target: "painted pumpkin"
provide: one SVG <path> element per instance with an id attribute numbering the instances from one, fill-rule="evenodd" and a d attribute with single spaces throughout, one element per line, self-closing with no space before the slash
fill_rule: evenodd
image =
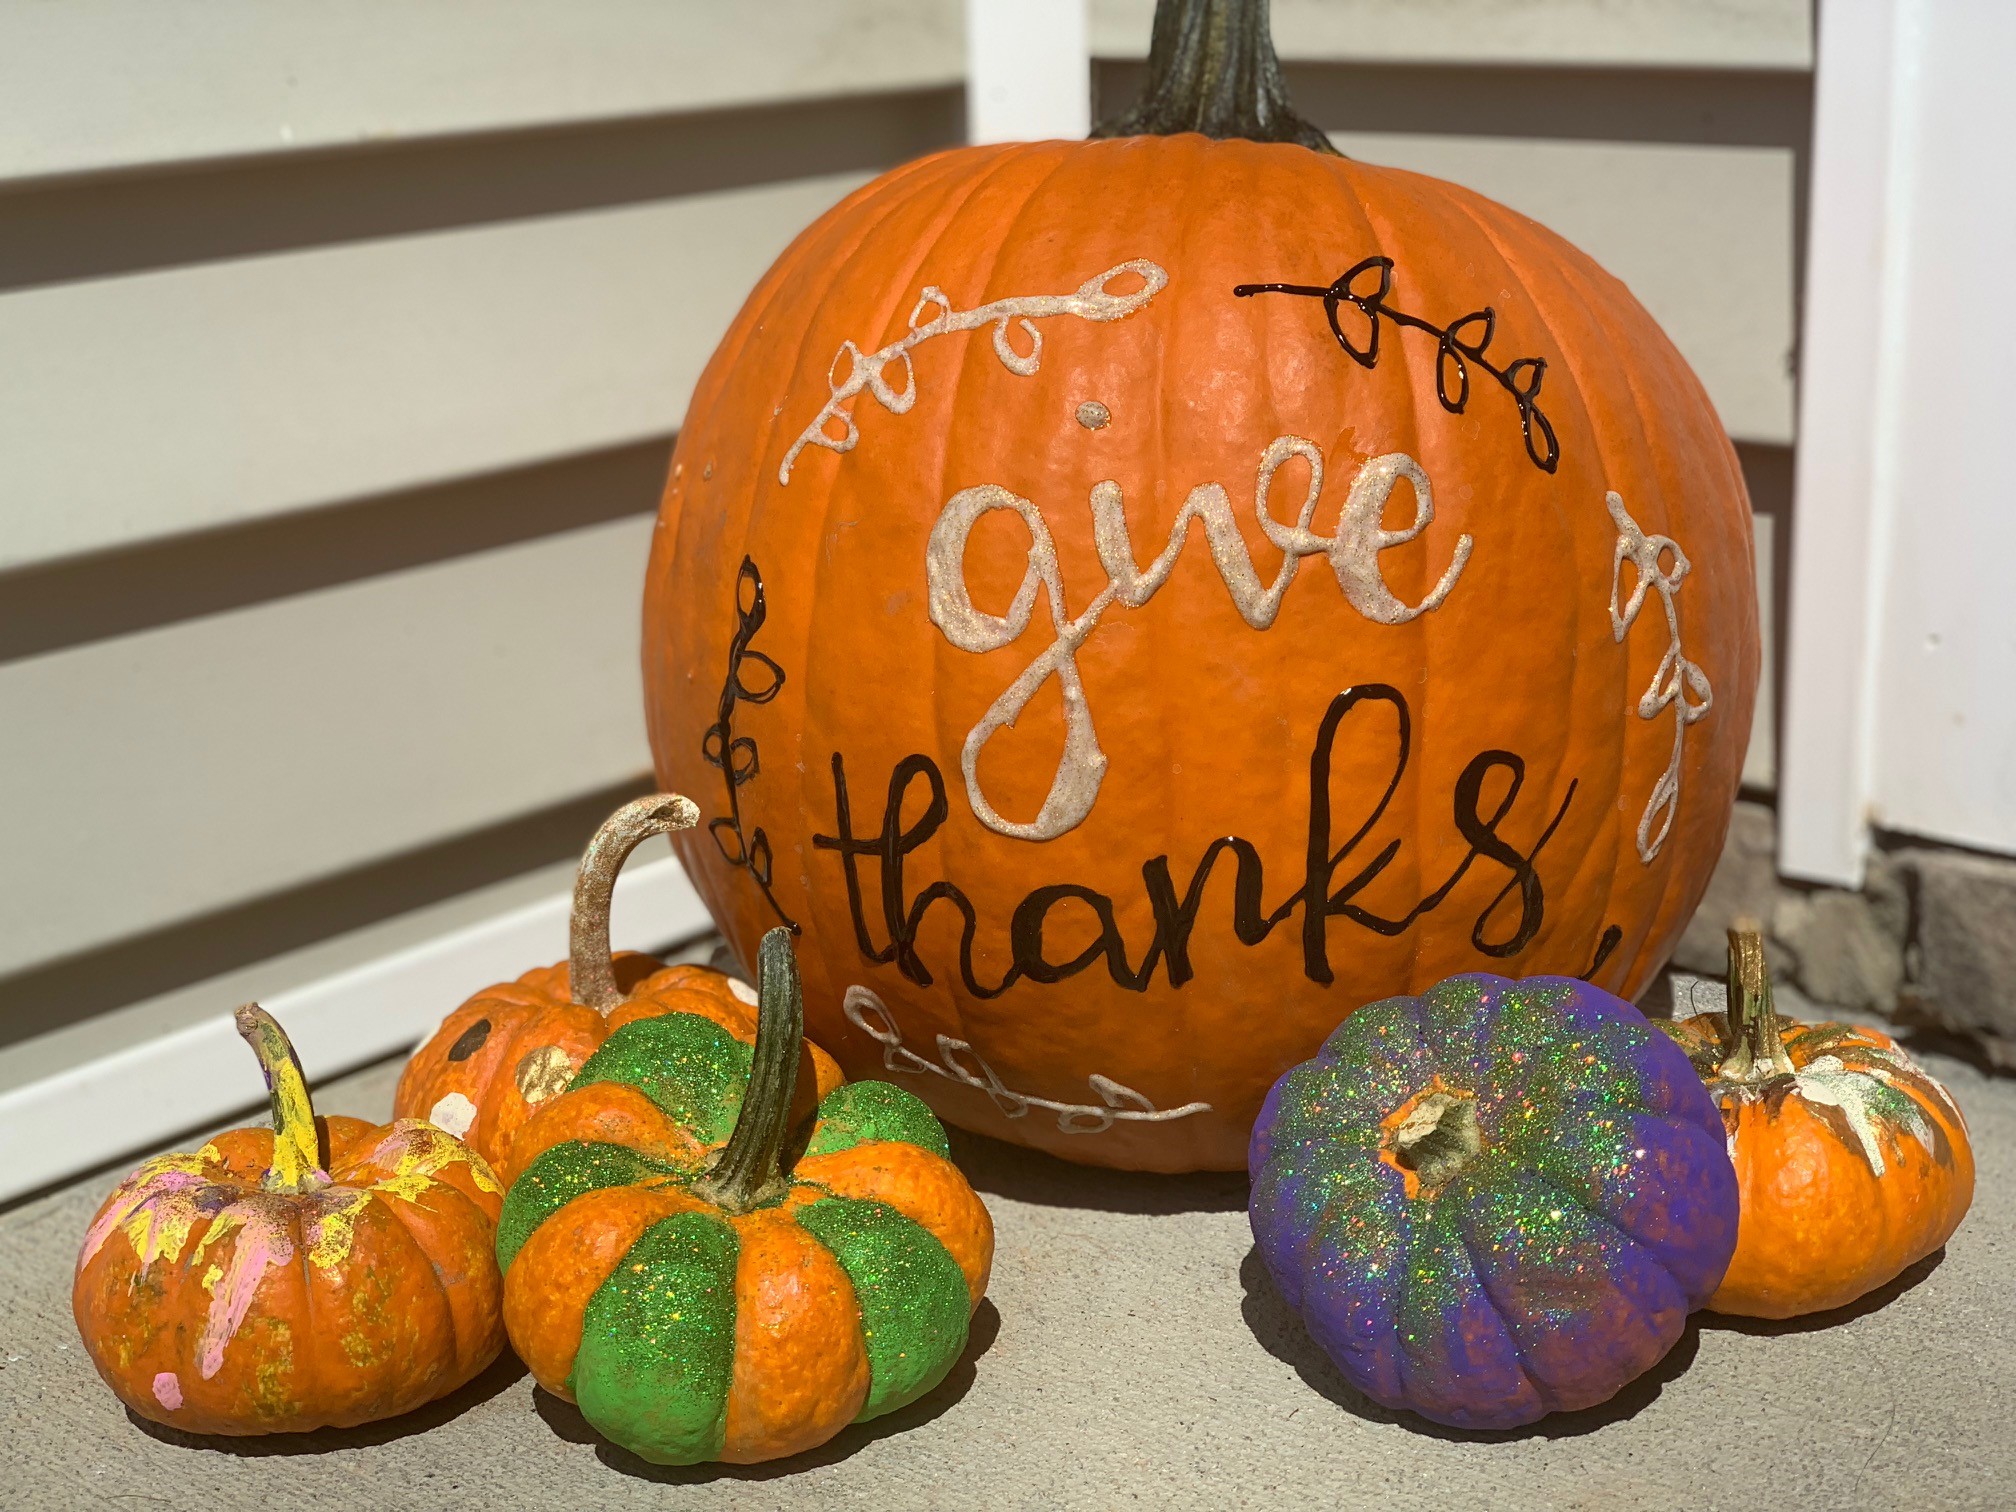
<path id="1" fill-rule="evenodd" d="M 941 1126 L 921 1101 L 890 1083 L 852 1082 L 825 1094 L 809 1127 L 791 1115 L 801 1056 L 802 1000 L 787 930 L 762 940 L 760 1027 L 753 1050 L 708 1022 L 683 1014 L 642 1020 L 615 1031 L 543 1117 L 565 1122 L 579 1103 L 585 1132 L 613 1106 L 621 1116 L 599 1139 L 576 1138 L 545 1148 L 509 1188 L 498 1233 L 509 1338 L 543 1388 L 577 1404 L 596 1430 L 654 1463 L 769 1460 L 815 1447 L 849 1424 L 899 1409 L 930 1391 L 958 1359 L 992 1264 L 992 1222 L 952 1162 Z"/>
<path id="2" fill-rule="evenodd" d="M 1604 1401 L 1663 1357 L 1720 1281 L 1737 1239 L 1737 1192 L 1716 1112 L 1677 1048 L 1628 1005 L 1595 987 L 1561 977 L 1518 981 L 1480 974 L 1452 978 L 1417 998 L 1396 998 L 1361 1008 L 1331 1035 L 1316 1058 L 1290 1070 L 1271 1090 L 1252 1134 L 1250 1216 L 1259 1252 L 1278 1289 L 1351 1384 L 1374 1401 L 1464 1429 L 1509 1428 Z"/>
<path id="3" fill-rule="evenodd" d="M 748 1042 L 755 1032 L 754 993 L 746 984 L 704 967 L 684 964 L 669 967 L 641 952 L 610 953 L 609 922 L 615 881 L 625 860 L 643 840 L 694 825 L 699 815 L 692 802 L 675 794 L 657 794 L 628 803 L 609 818 L 590 841 L 577 873 L 570 930 L 570 960 L 526 972 L 516 980 L 483 989 L 449 1015 L 407 1064 L 394 1097 L 397 1117 L 426 1119 L 465 1140 L 509 1177 L 512 1137 L 534 1111 L 566 1088 L 577 1069 L 616 1027 L 642 1017 L 675 1012 L 707 1016 Z M 825 1051 L 807 1048 L 821 1090 L 840 1084 L 842 1073 Z"/>
<path id="4" fill-rule="evenodd" d="M 1748 738 L 1759 660 L 1750 511 L 1736 456 L 1699 381 L 1627 288 L 1546 228 L 1461 187 L 1320 152 L 1277 94 L 1261 4 L 1164 0 L 1139 129 L 1120 139 L 965 147 L 896 168 L 806 229 L 757 286 L 695 389 L 673 460 L 647 580 L 644 663 L 649 729 L 661 782 L 699 797 L 709 822 L 674 843 L 719 924 L 744 957 L 767 927 L 803 925 L 811 1033 L 854 1075 L 900 1072 L 950 1121 L 1088 1163 L 1156 1169 L 1237 1168 L 1264 1091 L 1354 1005 L 1477 969 L 1582 975 L 1628 997 L 1645 985 L 1697 906 L 1720 851 Z"/>
<path id="5" fill-rule="evenodd" d="M 1709 1306 L 1720 1313 L 1782 1319 L 1840 1307 L 1883 1285 L 1946 1243 L 1970 1207 L 1975 1165 L 1963 1116 L 1949 1092 L 1882 1031 L 1834 1023 L 1806 1024 L 1777 1018 L 1759 932 L 1747 925 L 1731 930 L 1728 999 L 1734 1013 L 1694 1016 L 1669 1027 L 1718 1105 L 1741 1192 L 1741 1223 L 1734 1257 Z"/>
<path id="6" fill-rule="evenodd" d="M 504 1343 L 494 1242 L 502 1190 L 484 1161 L 451 1136 L 422 1120 L 378 1126 L 347 1117 L 315 1118 L 298 1062 L 280 1026 L 255 1004 L 238 1009 L 237 1026 L 259 1057 L 271 1092 L 273 1127 L 230 1130 L 195 1151 L 150 1159 L 118 1187 L 99 1210 L 84 1240 L 72 1293 L 76 1323 L 94 1365 L 122 1402 L 141 1417 L 194 1433 L 246 1435 L 354 1425 L 402 1413 L 455 1390 L 491 1363 Z"/>

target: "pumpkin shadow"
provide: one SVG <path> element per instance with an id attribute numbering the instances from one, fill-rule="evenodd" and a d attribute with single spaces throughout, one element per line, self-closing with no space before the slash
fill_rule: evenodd
<path id="1" fill-rule="evenodd" d="M 1890 1281 L 1850 1303 L 1836 1309 L 1784 1319 L 1755 1318 L 1706 1312 L 1696 1315 L 1701 1327 L 1762 1337 L 1776 1337 L 1815 1332 L 1838 1326 L 1878 1311 L 1926 1280 L 1947 1258 L 1944 1246 L 1904 1269 Z"/>
<path id="2" fill-rule="evenodd" d="M 507 1347 L 490 1366 L 455 1391 L 404 1414 L 348 1428 L 324 1428 L 306 1432 L 243 1436 L 192 1434 L 152 1421 L 126 1409 L 127 1419 L 144 1434 L 168 1446 L 251 1458 L 304 1456 L 375 1447 L 434 1430 L 503 1393 L 526 1374 L 526 1368 Z"/>
<path id="3" fill-rule="evenodd" d="M 1636 1416 L 1659 1396 L 1665 1384 L 1687 1371 L 1698 1353 L 1700 1314 L 1691 1318 L 1679 1339 L 1661 1360 L 1601 1405 L 1573 1412 L 1556 1413 L 1524 1427 L 1490 1430 L 1468 1430 L 1441 1425 L 1410 1411 L 1385 1408 L 1353 1388 L 1308 1333 L 1302 1321 L 1279 1294 L 1256 1248 L 1249 1249 L 1239 1273 L 1244 1288 L 1241 1313 L 1263 1350 L 1293 1367 L 1306 1385 L 1352 1415 L 1367 1423 L 1401 1428 L 1418 1435 L 1458 1443 L 1498 1444 L 1531 1440 L 1557 1440 L 1583 1436 Z"/>
<path id="4" fill-rule="evenodd" d="M 1179 1175 L 1126 1171 L 1075 1164 L 1054 1156 L 947 1125 L 953 1159 L 976 1192 L 1038 1206 L 1086 1209 L 1140 1216 L 1169 1216 L 1187 1213 L 1246 1211 L 1250 1181 L 1244 1171 L 1195 1173 Z"/>
<path id="5" fill-rule="evenodd" d="M 992 1301 L 984 1299 L 972 1316 L 966 1350 L 938 1386 L 917 1402 L 865 1424 L 853 1424 L 822 1445 L 795 1456 L 756 1464 L 709 1463 L 683 1467 L 654 1464 L 604 1439 L 574 1406 L 535 1386 L 533 1393 L 534 1409 L 557 1435 L 571 1443 L 592 1445 L 599 1460 L 609 1468 L 632 1478 L 672 1485 L 705 1484 L 722 1480 L 765 1482 L 842 1461 L 876 1441 L 920 1427 L 943 1415 L 966 1395 L 976 1379 L 976 1361 L 994 1345 L 1001 1321 Z"/>

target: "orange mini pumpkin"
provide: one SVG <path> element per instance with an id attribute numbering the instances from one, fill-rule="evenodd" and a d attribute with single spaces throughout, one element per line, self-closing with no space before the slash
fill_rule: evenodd
<path id="1" fill-rule="evenodd" d="M 379 1127 L 351 1117 L 316 1119 L 298 1062 L 279 1024 L 254 1003 L 237 1010 L 237 1027 L 259 1056 L 271 1093 L 273 1127 L 227 1131 L 192 1153 L 163 1155 L 144 1164 L 106 1199 L 85 1237 L 72 1292 L 76 1324 L 95 1366 L 123 1403 L 143 1417 L 194 1433 L 258 1434 L 360 1424 L 410 1410 L 461 1386 L 496 1358 L 504 1342 L 494 1242 L 502 1189 L 483 1160 L 447 1133 L 420 1120 Z"/>
<path id="2" fill-rule="evenodd" d="M 530 970 L 512 982 L 486 987 L 449 1015 L 406 1065 L 395 1094 L 395 1111 L 399 1117 L 425 1118 L 455 1134 L 508 1174 L 512 1136 L 534 1110 L 566 1088 L 576 1070 L 615 1028 L 639 1018 L 673 1012 L 695 1013 L 713 1020 L 748 1042 L 755 1032 L 755 992 L 742 982 L 698 965 L 667 966 L 643 953 L 610 954 L 610 911 L 617 874 L 630 853 L 646 839 L 695 825 L 698 809 L 683 796 L 663 793 L 632 801 L 616 811 L 589 842 L 577 872 L 570 929 L 570 960 Z M 810 1052 L 818 1085 L 827 1091 L 843 1079 L 833 1059 L 814 1047 Z"/>
<path id="3" fill-rule="evenodd" d="M 1740 1187 L 1741 1211 L 1735 1256 L 1708 1307 L 1735 1315 L 1782 1319 L 1844 1306 L 1887 1282 L 1947 1242 L 1970 1206 L 1976 1174 L 1965 1122 L 1951 1094 L 1886 1035 L 1872 1028 L 1778 1019 L 1759 934 L 1750 926 L 1730 930 L 1729 1013 L 1699 1015 L 1666 1027 L 1686 1052 L 1721 1110 Z"/>
<path id="4" fill-rule="evenodd" d="M 660 780 L 709 804 L 710 823 L 673 841 L 717 921 L 746 959 L 767 927 L 802 925 L 810 1032 L 856 1077 L 896 1072 L 952 1122 L 1089 1163 L 1158 1169 L 1239 1168 L 1265 1091 L 1355 1007 L 1470 972 L 1578 975 L 1628 998 L 1647 982 L 1692 914 L 1722 849 L 1760 666 L 1750 511 L 1736 454 L 1694 373 L 1627 287 L 1545 227 L 1459 186 L 1341 158 L 1286 106 L 1262 3 L 1174 0 L 1158 9 L 1146 105 L 1109 140 L 968 146 L 897 167 L 801 233 L 756 287 L 697 386 L 679 435 L 647 577 L 644 654 L 649 729 Z"/>

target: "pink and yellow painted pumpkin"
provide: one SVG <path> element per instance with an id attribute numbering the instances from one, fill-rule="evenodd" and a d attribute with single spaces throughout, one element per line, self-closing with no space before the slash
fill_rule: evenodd
<path id="1" fill-rule="evenodd" d="M 193 1152 L 163 1155 L 143 1164 L 105 1200 L 84 1239 L 73 1288 L 74 1318 L 94 1365 L 122 1403 L 144 1418 L 195 1433 L 245 1435 L 355 1425 L 408 1411 L 459 1387 L 495 1360 L 505 1342 L 494 1237 L 502 1190 L 483 1160 L 446 1132 L 417 1119 L 379 1127 L 351 1117 L 315 1117 L 298 1062 L 279 1024 L 255 1004 L 238 1009 L 237 1026 L 259 1057 L 271 1091 L 273 1127 L 230 1130 Z"/>

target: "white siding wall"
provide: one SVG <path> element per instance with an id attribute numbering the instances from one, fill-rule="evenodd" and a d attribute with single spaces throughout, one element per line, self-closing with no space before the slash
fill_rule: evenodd
<path id="1" fill-rule="evenodd" d="M 593 813 L 647 780 L 635 675 L 636 581 L 668 443 L 700 366 L 755 276 L 796 229 L 864 177 L 961 135 L 967 59 L 963 0 L 434 0 L 20 0 L 0 12 L 0 834 L 0 1138 L 82 1076 L 111 1050 L 176 1033 L 199 1083 L 218 1012 L 253 991 L 328 1006 L 328 981 L 372 982 L 399 1003 L 437 976 L 382 974 L 440 937 L 467 985 L 560 949 L 550 901 Z M 1782 513 L 1790 470 L 1792 330 L 1812 37 L 1803 0 L 1275 0 L 1276 29 L 1301 104 L 1353 154 L 1456 177 L 1558 226 L 1625 276 L 1695 361 L 1743 448 L 1761 510 Z M 1131 91 L 1148 38 L 1148 0 L 1093 0 L 1086 11 L 1095 95 Z M 642 944 L 703 922 L 659 871 L 631 917 Z M 357 1054 L 393 1048 L 404 1020 L 380 1013 Z M 311 1070 L 333 1070 L 343 1036 L 312 1039 Z M 1750 775 L 1771 778 L 1768 717 Z"/>

